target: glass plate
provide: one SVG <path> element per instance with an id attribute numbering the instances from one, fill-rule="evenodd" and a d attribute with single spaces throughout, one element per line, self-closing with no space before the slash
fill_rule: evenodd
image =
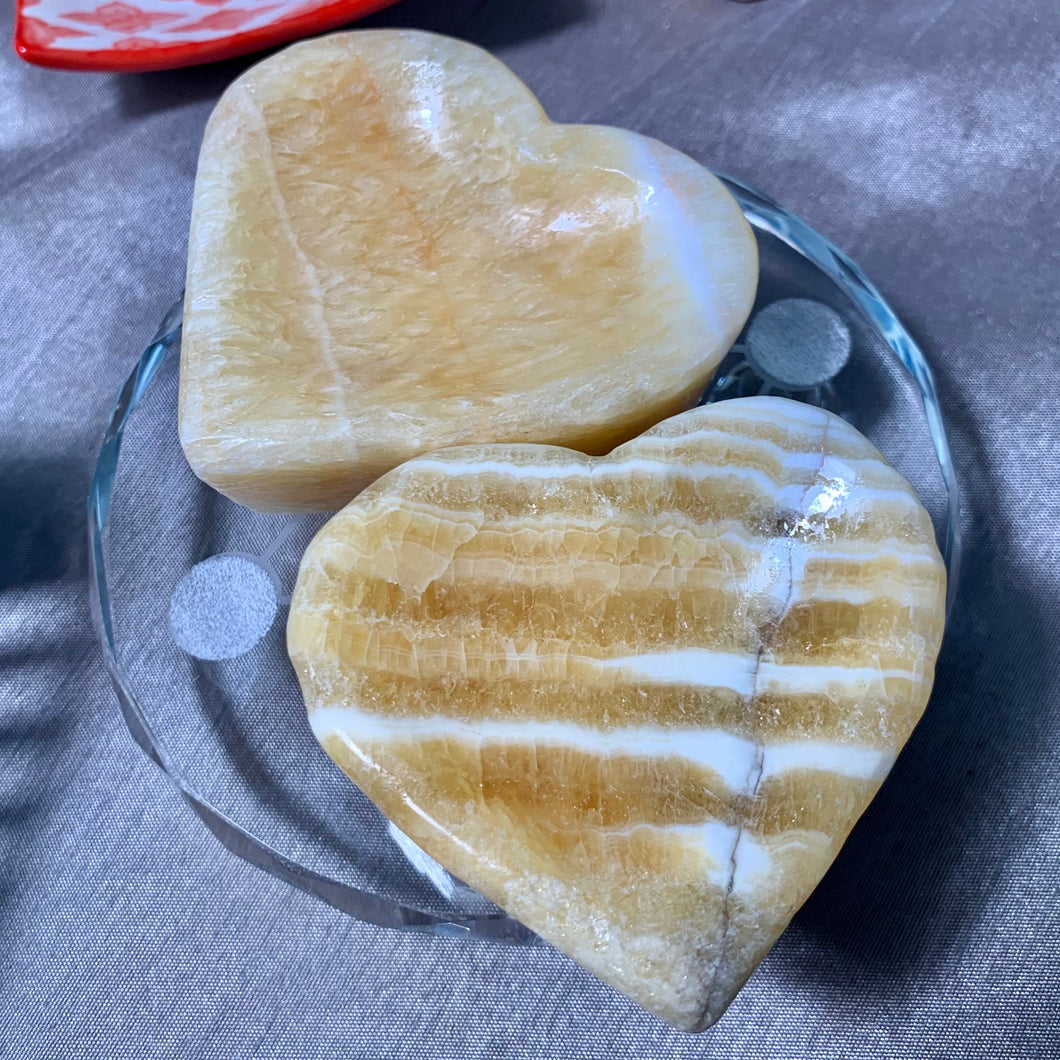
<path id="1" fill-rule="evenodd" d="M 105 658 L 129 731 L 223 844 L 256 866 L 366 922 L 407 930 L 526 943 L 536 936 L 432 861 L 392 826 L 324 754 L 310 734 L 297 682 L 285 653 L 285 609 L 303 551 L 325 516 L 260 515 L 229 501 L 194 478 L 183 457 L 176 431 L 181 306 L 175 304 L 120 392 L 101 450 L 88 502 L 93 613 Z M 769 391 L 825 406 L 866 434 L 912 483 L 931 515 L 954 588 L 959 560 L 959 497 L 931 371 L 911 337 L 861 270 L 821 236 L 761 193 L 735 180 L 723 178 L 755 230 L 761 257 L 761 284 L 750 321 L 704 396 L 704 402 Z"/>

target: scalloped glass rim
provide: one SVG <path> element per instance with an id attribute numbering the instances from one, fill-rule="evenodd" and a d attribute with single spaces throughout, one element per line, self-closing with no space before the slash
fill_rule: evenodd
<path id="1" fill-rule="evenodd" d="M 204 797 L 185 777 L 177 759 L 160 741 L 119 665 L 108 584 L 104 542 L 123 435 L 130 418 L 180 335 L 182 303 L 174 304 L 120 391 L 102 444 L 88 498 L 90 595 L 94 624 L 126 724 L 134 740 L 179 791 L 210 830 L 233 853 L 291 885 L 356 918 L 375 925 L 448 936 L 468 936 L 512 943 L 533 943 L 537 936 L 507 914 L 448 916 L 429 913 L 335 879 L 305 867 L 248 830 Z M 918 388 L 945 490 L 946 514 L 941 546 L 948 573 L 947 609 L 952 608 L 960 562 L 960 510 L 959 489 L 940 410 L 933 375 L 919 348 L 871 281 L 854 262 L 814 230 L 763 193 L 742 182 L 719 174 L 754 229 L 775 237 L 813 265 L 845 293 L 889 347 Z"/>

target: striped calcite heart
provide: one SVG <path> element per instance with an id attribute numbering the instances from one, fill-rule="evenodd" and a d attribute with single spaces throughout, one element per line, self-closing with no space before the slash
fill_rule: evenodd
<path id="1" fill-rule="evenodd" d="M 547 441 L 601 454 L 694 402 L 751 310 L 757 279 L 757 246 L 737 204 L 712 175 L 688 157 L 643 136 L 612 128 L 552 124 L 528 89 L 502 63 L 469 44 L 420 32 L 360 30 L 298 44 L 250 69 L 225 92 L 207 126 L 198 168 L 190 232 L 181 370 L 180 439 L 195 474 L 233 499 L 262 510 L 336 510 L 382 473 L 417 454 L 456 443 Z"/>
<path id="2" fill-rule="evenodd" d="M 303 557 L 287 636 L 314 732 L 332 758 L 424 850 L 601 978 L 680 1029 L 700 1030 L 716 1020 L 823 875 L 926 707 L 943 626 L 945 574 L 928 516 L 908 484 L 861 434 L 832 414 L 779 398 L 749 398 L 684 412 L 598 460 L 548 445 L 459 447 L 410 461 L 382 478 L 324 526 Z"/>

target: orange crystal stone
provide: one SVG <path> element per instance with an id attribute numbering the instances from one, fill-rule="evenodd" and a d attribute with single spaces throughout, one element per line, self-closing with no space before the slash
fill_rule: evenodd
<path id="1" fill-rule="evenodd" d="M 847 423 L 819 409 L 775 398 L 749 398 L 687 411 L 597 460 L 558 446 L 497 445 L 454 448 L 411 461 L 387 474 L 328 522 L 305 553 L 290 611 L 288 644 L 315 733 L 325 749 L 396 825 L 433 857 L 604 980 L 680 1029 L 699 1031 L 716 1020 L 823 875 L 881 783 L 927 703 L 944 622 L 945 573 L 929 517 L 906 481 Z"/>
<path id="2" fill-rule="evenodd" d="M 226 90 L 208 124 L 199 163 L 190 232 L 180 391 L 180 440 L 195 474 L 233 499 L 260 510 L 335 510 L 385 471 L 420 453 L 459 443 L 546 441 L 600 454 L 693 403 L 739 331 L 752 305 L 757 279 L 756 243 L 736 203 L 709 172 L 683 154 L 637 134 L 612 128 L 552 124 L 528 89 L 500 62 L 472 45 L 418 31 L 346 32 L 292 46 L 251 69 Z"/>

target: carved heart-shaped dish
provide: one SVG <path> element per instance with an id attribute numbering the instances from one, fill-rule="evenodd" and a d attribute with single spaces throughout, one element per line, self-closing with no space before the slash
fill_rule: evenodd
<path id="1" fill-rule="evenodd" d="M 290 613 L 288 643 L 314 731 L 326 750 L 396 825 L 433 857 L 590 970 L 675 1026 L 697 1031 L 715 1021 L 822 876 L 883 779 L 926 705 L 943 628 L 945 575 L 930 520 L 907 482 L 849 424 L 822 410 L 772 397 L 729 401 L 676 416 L 600 459 L 552 446 L 500 445 L 455 448 L 410 461 L 377 481 L 323 528 L 304 555 Z"/>
<path id="2" fill-rule="evenodd" d="M 525 86 L 500 62 L 472 45 L 420 32 L 364 30 L 297 44 L 248 71 L 225 92 L 207 126 L 198 170 L 191 227 L 181 369 L 180 438 L 189 462 L 200 478 L 237 501 L 262 510 L 335 510 L 388 469 L 420 453 L 460 443 L 546 441 L 600 454 L 693 403 L 747 318 L 757 282 L 756 243 L 738 205 L 710 173 L 682 154 L 637 134 L 606 127 L 553 125 Z"/>

